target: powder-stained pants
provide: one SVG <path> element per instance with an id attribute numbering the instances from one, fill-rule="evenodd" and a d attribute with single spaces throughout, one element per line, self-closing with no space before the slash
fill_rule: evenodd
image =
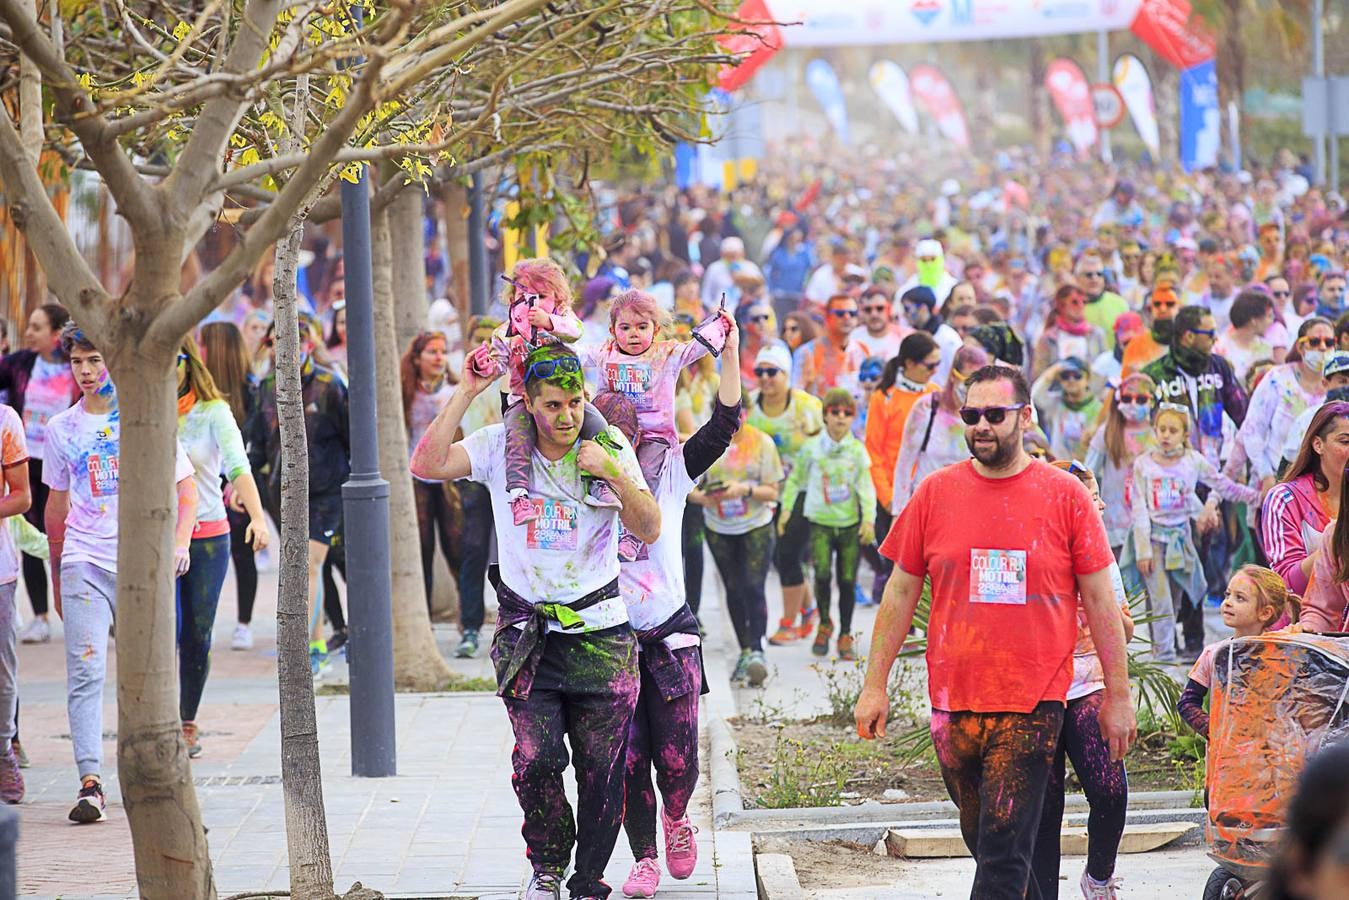
<path id="1" fill-rule="evenodd" d="M 1034 876 L 1045 900 L 1057 900 L 1060 864 L 1060 838 L 1065 796 L 1065 757 L 1070 758 L 1089 805 L 1087 871 L 1096 881 L 1107 881 L 1114 873 L 1118 850 L 1126 822 L 1128 795 L 1127 775 L 1122 761 L 1111 761 L 1109 745 L 1100 732 L 1099 713 L 1105 692 L 1098 691 L 1068 702 L 1059 747 L 1051 768 L 1033 860 Z"/>
<path id="2" fill-rule="evenodd" d="M 210 655 L 213 628 L 221 592 L 231 557 L 231 536 L 227 533 L 219 536 L 192 539 L 189 548 L 189 570 L 176 580 L 176 596 L 178 663 L 180 687 L 180 719 L 185 722 L 195 721 L 210 668 Z"/>
<path id="3" fill-rule="evenodd" d="M 978 864 L 970 896 L 979 900 L 1040 900 L 1042 895 L 1032 877 L 1031 861 L 1047 783 L 1063 725 L 1064 705 L 1046 700 L 1029 713 L 988 713 L 932 711 L 931 732 L 946 788 L 959 809 L 963 839 Z"/>
<path id="4" fill-rule="evenodd" d="M 524 815 L 523 835 L 534 870 L 564 871 L 576 846 L 575 871 L 567 885 L 573 897 L 608 897 L 611 888 L 601 879 L 614 847 L 622 819 L 627 737 L 638 695 L 639 681 L 636 638 L 628 625 L 579 635 L 550 632 L 527 699 L 503 698 L 515 737 L 512 782 Z M 578 791 L 578 806 L 576 818 L 565 795 L 563 773 L 569 761 L 564 737 L 570 743 Z M 493 662 L 508 656 L 521 632 L 509 626 L 496 633 L 492 651 Z"/>
<path id="5" fill-rule="evenodd" d="M 651 774 L 653 764 L 666 818 L 676 819 L 684 816 L 699 775 L 698 754 L 698 718 L 699 692 L 696 687 L 682 696 L 666 701 L 646 666 L 642 664 L 640 693 L 630 729 L 626 761 L 626 797 L 623 824 L 635 859 L 657 858 L 656 829 L 656 800 Z M 701 684 L 700 648 L 695 646 L 672 651 L 685 670 L 688 684 Z"/>
<path id="6" fill-rule="evenodd" d="M 80 777 L 102 773 L 103 691 L 106 674 L 109 630 L 115 619 L 116 573 L 86 562 L 64 562 L 60 565 L 62 614 L 66 655 L 68 716 L 75 758 Z"/>
<path id="7" fill-rule="evenodd" d="M 856 601 L 855 590 L 860 551 L 859 536 L 860 523 L 842 527 L 829 526 L 810 522 L 810 543 L 813 561 L 816 601 L 822 623 L 832 623 L 831 615 L 830 578 L 832 572 L 837 582 L 839 598 L 839 635 L 849 635 Z"/>

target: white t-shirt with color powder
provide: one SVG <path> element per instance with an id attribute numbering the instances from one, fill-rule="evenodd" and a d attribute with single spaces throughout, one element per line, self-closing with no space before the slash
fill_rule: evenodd
<path id="1" fill-rule="evenodd" d="M 629 620 L 636 631 L 652 629 L 665 622 L 683 606 L 685 601 L 682 537 L 681 530 L 667 524 L 681 522 L 688 497 L 696 483 L 689 477 L 681 445 L 667 455 L 667 461 L 653 492 L 659 506 L 663 525 L 661 535 L 655 543 L 646 546 L 647 558 L 622 562 L 620 566 L 620 592 L 627 606 Z M 675 634 L 666 638 L 664 643 L 672 649 L 699 645 L 698 635 Z"/>
<path id="2" fill-rule="evenodd" d="M 24 463 L 29 459 L 25 437 L 25 429 L 16 411 L 8 406 L 0 404 L 0 465 L 5 469 Z M 0 585 L 16 582 L 20 569 L 20 557 L 7 522 L 0 521 Z M 0 487 L 1 492 L 8 494 L 7 487 Z"/>
<path id="3" fill-rule="evenodd" d="M 470 480 L 486 484 L 491 493 L 502 582 L 528 600 L 570 604 L 616 580 L 620 573 L 618 556 L 619 518 L 617 510 L 596 508 L 585 504 L 585 487 L 577 461 L 577 445 L 558 461 L 547 460 L 536 449 L 532 455 L 532 490 L 530 496 L 540 517 L 524 526 L 514 526 L 505 481 L 506 457 L 504 425 L 496 424 L 481 429 L 460 442 L 471 462 Z M 578 612 L 585 625 L 573 633 L 593 631 L 617 626 L 629 621 L 623 598 L 615 597 Z M 618 461 L 625 474 L 639 485 L 645 483 L 630 443 L 612 426 L 607 433 L 619 444 Z M 550 631 L 562 631 L 560 623 L 549 622 Z"/>
<path id="4" fill-rule="evenodd" d="M 116 572 L 118 524 L 120 417 L 116 408 L 105 414 L 86 413 L 82 399 L 73 406 L 51 419 L 47 426 L 43 481 L 53 490 L 70 492 L 62 561 L 89 563 L 110 572 Z M 175 484 L 194 475 L 194 469 L 181 443 L 175 439 Z"/>
<path id="5" fill-rule="evenodd" d="M 69 408 L 74 394 L 75 383 L 68 361 L 49 362 L 38 356 L 35 360 L 24 395 L 23 423 L 25 430 L 30 457 L 39 460 L 45 459 L 45 435 L 47 424 L 51 418 Z"/>

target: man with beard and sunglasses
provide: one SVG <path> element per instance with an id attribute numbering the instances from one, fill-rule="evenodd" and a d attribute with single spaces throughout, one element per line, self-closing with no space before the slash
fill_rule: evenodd
<path id="1" fill-rule="evenodd" d="M 972 460 L 941 469 L 924 480 L 893 526 L 880 551 L 896 562 L 875 625 L 865 684 L 854 713 L 861 738 L 884 737 L 889 708 L 886 687 L 891 667 L 907 634 L 927 576 L 931 578 L 931 606 L 926 657 L 932 708 L 931 730 L 944 781 L 960 812 L 962 835 L 977 864 L 971 896 L 983 898 L 1040 898 L 1030 863 L 1046 785 L 1063 722 L 1080 601 L 1099 651 L 1106 687 L 1099 721 L 1113 760 L 1122 758 L 1137 734 L 1128 683 L 1124 633 L 1109 570 L 1113 560 L 1102 521 L 1086 488 L 1076 478 L 1027 456 L 1022 435 L 1032 427 L 1029 388 L 1020 371 L 995 364 L 972 373 L 961 415 Z"/>

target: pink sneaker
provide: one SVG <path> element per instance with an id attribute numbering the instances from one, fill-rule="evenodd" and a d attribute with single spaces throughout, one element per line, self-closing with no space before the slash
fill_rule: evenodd
<path id="1" fill-rule="evenodd" d="M 698 829 L 691 825 L 687 814 L 678 819 L 671 819 L 662 811 L 661 818 L 665 843 L 666 868 L 670 875 L 677 880 L 687 879 L 693 873 L 697 859 L 697 848 L 694 836 Z"/>
<path id="2" fill-rule="evenodd" d="M 21 773 L 17 757 L 12 746 L 0 756 L 0 798 L 4 803 L 13 805 L 21 803 L 25 794 L 25 783 Z"/>
<path id="3" fill-rule="evenodd" d="M 529 496 L 521 493 L 510 501 L 514 526 L 518 527 L 538 519 L 539 515 Z"/>
<path id="4" fill-rule="evenodd" d="M 651 898 L 655 896 L 659 884 L 660 876 L 659 866 L 653 858 L 642 858 L 635 863 L 622 887 L 623 896 L 630 898 Z"/>
<path id="5" fill-rule="evenodd" d="M 624 531 L 620 537 L 618 545 L 618 556 L 621 561 L 634 561 L 640 559 L 643 546 L 642 542 L 630 533 Z"/>

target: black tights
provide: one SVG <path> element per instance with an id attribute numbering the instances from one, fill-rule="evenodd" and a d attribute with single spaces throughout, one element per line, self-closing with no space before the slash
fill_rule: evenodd
<path id="1" fill-rule="evenodd" d="M 241 624 L 250 624 L 257 592 L 258 576 L 255 556 L 252 547 L 247 543 L 245 535 L 250 519 L 246 512 L 241 513 L 227 508 L 227 516 L 230 527 L 230 550 L 236 578 L 238 611 L 236 620 Z"/>
<path id="2" fill-rule="evenodd" d="M 43 559 L 26 554 L 22 554 L 22 575 L 35 615 L 44 616 L 48 614 L 48 575 Z M 29 481 L 31 496 L 31 506 L 24 516 L 30 524 L 45 533 L 45 510 L 49 494 L 49 489 L 42 479 L 42 461 L 38 459 L 29 459 Z"/>

